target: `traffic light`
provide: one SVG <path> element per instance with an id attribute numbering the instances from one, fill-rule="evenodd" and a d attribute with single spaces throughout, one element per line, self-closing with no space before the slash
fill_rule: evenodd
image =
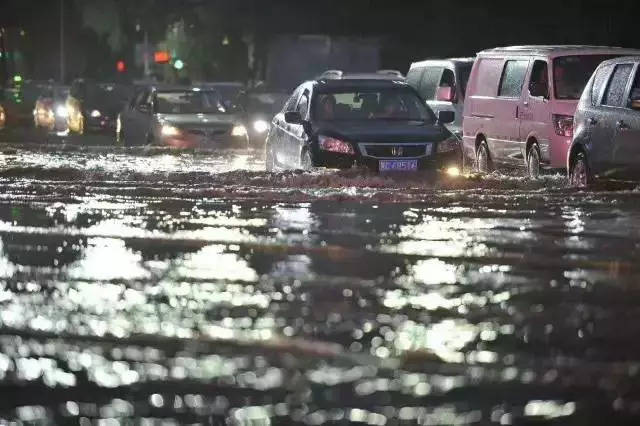
<path id="1" fill-rule="evenodd" d="M 160 64 L 165 64 L 169 62 L 171 58 L 169 52 L 165 51 L 156 51 L 154 54 L 154 62 Z"/>
<path id="2" fill-rule="evenodd" d="M 117 60 L 116 67 L 117 71 L 121 73 L 126 71 L 126 65 L 124 61 L 123 60 L 119 60 L 118 62 Z"/>

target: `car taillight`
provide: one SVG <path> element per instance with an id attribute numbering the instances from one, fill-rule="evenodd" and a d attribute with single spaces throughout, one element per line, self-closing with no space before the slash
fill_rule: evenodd
<path id="1" fill-rule="evenodd" d="M 353 147 L 349 143 L 335 138 L 323 136 L 319 136 L 319 146 L 321 150 L 327 151 L 344 154 L 348 154 L 352 155 L 355 154 Z"/>
<path id="2" fill-rule="evenodd" d="M 574 118 L 573 116 L 565 115 L 560 115 L 554 114 L 553 117 L 554 128 L 557 135 L 567 137 L 573 137 Z"/>

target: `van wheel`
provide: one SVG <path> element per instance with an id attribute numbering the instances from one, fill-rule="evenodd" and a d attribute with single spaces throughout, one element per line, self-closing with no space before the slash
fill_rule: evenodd
<path id="1" fill-rule="evenodd" d="M 540 175 L 541 166 L 540 161 L 540 154 L 539 150 L 538 145 L 534 143 L 529 149 L 527 155 L 527 169 L 529 178 L 533 179 L 537 179 Z"/>
<path id="2" fill-rule="evenodd" d="M 309 149 L 304 149 L 301 156 L 301 160 L 300 164 L 302 170 L 308 171 L 312 170 L 313 166 L 313 163 L 311 155 Z"/>
<path id="3" fill-rule="evenodd" d="M 488 147 L 485 141 L 482 141 L 479 146 L 477 150 L 476 159 L 477 168 L 478 172 L 483 173 L 489 173 L 493 171 L 493 167 L 490 156 Z"/>
<path id="4" fill-rule="evenodd" d="M 571 168 L 569 174 L 569 179 L 571 187 L 578 188 L 586 188 L 593 182 L 593 177 L 589 168 L 587 161 L 586 156 L 583 152 L 579 152 L 572 163 Z"/>

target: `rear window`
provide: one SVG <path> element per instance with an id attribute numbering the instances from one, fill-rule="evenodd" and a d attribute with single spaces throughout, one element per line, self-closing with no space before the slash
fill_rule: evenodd
<path id="1" fill-rule="evenodd" d="M 595 70 L 603 61 L 617 57 L 618 55 L 573 55 L 555 58 L 553 64 L 553 74 L 556 99 L 567 100 L 579 100 L 585 87 Z"/>
<path id="2" fill-rule="evenodd" d="M 528 61 L 524 60 L 513 60 L 505 62 L 505 65 L 501 80 L 498 96 L 514 98 L 520 97 L 524 81 L 528 66 Z"/>

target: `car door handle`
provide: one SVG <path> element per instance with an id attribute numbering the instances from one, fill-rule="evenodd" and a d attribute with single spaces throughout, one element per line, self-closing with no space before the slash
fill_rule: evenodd
<path id="1" fill-rule="evenodd" d="M 629 128 L 629 126 L 623 121 L 621 120 L 616 123 L 617 127 L 621 130 L 628 130 Z"/>
<path id="2" fill-rule="evenodd" d="M 529 102 L 528 101 L 524 101 L 523 104 L 525 106 L 529 106 Z"/>
<path id="3" fill-rule="evenodd" d="M 587 119 L 587 124 L 592 126 L 597 124 L 597 120 L 591 117 Z"/>

